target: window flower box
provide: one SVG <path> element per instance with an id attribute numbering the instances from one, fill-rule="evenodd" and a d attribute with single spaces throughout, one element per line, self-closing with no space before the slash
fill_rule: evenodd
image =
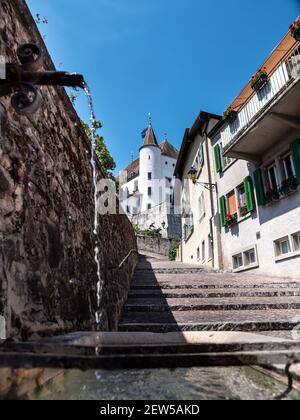
<path id="1" fill-rule="evenodd" d="M 249 212 L 248 209 L 247 205 L 241 205 L 243 206 L 239 206 L 239 209 L 241 217 L 243 217 L 247 216 Z"/>
<path id="2" fill-rule="evenodd" d="M 238 112 L 236 111 L 231 107 L 230 107 L 224 112 L 223 119 L 223 120 L 229 123 L 230 124 L 234 123 L 238 116 Z"/>
<path id="3" fill-rule="evenodd" d="M 287 195 L 291 192 L 295 191 L 298 187 L 298 183 L 296 177 L 291 177 L 288 179 L 283 181 L 282 184 L 280 192 L 283 195 Z"/>
<path id="4" fill-rule="evenodd" d="M 258 92 L 264 88 L 269 81 L 269 75 L 266 71 L 265 69 L 260 69 L 252 78 L 251 84 L 251 88 L 255 91 Z"/>
<path id="5" fill-rule="evenodd" d="M 233 214 L 227 214 L 225 218 L 226 225 L 227 227 L 231 227 L 236 224 L 237 224 L 238 220 L 238 218 L 237 214 L 231 215 Z"/>
<path id="6" fill-rule="evenodd" d="M 289 27 L 290 31 L 292 37 L 298 41 L 300 41 L 300 19 L 299 19 L 296 21 Z"/>
<path id="7" fill-rule="evenodd" d="M 280 200 L 280 192 L 276 189 L 272 190 L 270 190 L 266 192 L 266 202 L 269 203 L 271 203 Z"/>

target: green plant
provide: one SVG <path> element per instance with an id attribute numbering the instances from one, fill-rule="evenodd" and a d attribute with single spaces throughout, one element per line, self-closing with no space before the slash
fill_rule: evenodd
<path id="1" fill-rule="evenodd" d="M 295 37 L 298 32 L 299 30 L 300 32 L 300 19 L 299 19 L 294 22 L 294 23 L 290 25 L 289 30 L 290 28 L 290 32 L 293 37 Z"/>
<path id="2" fill-rule="evenodd" d="M 252 89 L 255 89 L 258 82 L 262 81 L 265 82 L 268 80 L 269 76 L 268 71 L 267 73 L 266 68 L 262 68 L 264 69 L 259 69 L 256 74 L 252 77 L 251 86 Z M 262 86 L 262 85 L 258 87 L 261 88 Z"/>
<path id="3" fill-rule="evenodd" d="M 96 154 L 101 164 L 101 166 L 107 178 L 111 179 L 116 181 L 114 175 L 113 177 L 113 172 L 116 168 L 116 164 L 107 147 L 104 138 L 96 133 Z M 90 126 L 83 121 L 81 121 L 85 131 L 88 138 L 91 139 L 91 130 Z M 102 125 L 100 121 L 96 121 L 94 127 L 96 131 L 102 128 Z"/>
<path id="4" fill-rule="evenodd" d="M 230 226 L 229 227 L 237 223 L 238 219 L 238 218 L 237 214 L 227 214 L 225 217 L 226 226 Z"/>
<path id="5" fill-rule="evenodd" d="M 230 107 L 224 112 L 223 119 L 225 121 L 233 122 L 236 118 L 237 118 L 238 114 L 232 107 Z"/>
<path id="6" fill-rule="evenodd" d="M 172 261 L 176 261 L 178 251 L 179 247 L 179 244 L 175 244 L 177 245 L 171 245 L 169 251 L 169 260 Z"/>

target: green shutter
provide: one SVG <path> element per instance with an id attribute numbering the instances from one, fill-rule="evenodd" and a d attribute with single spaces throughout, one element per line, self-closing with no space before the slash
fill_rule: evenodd
<path id="1" fill-rule="evenodd" d="M 300 139 L 296 139 L 291 145 L 292 156 L 295 170 L 297 180 L 300 185 Z"/>
<path id="2" fill-rule="evenodd" d="M 226 199 L 223 195 L 220 199 L 220 216 L 221 226 L 224 227 L 226 226 Z"/>
<path id="3" fill-rule="evenodd" d="M 248 212 L 253 212 L 255 208 L 255 203 L 253 186 L 251 177 L 249 176 L 245 178 L 244 183 L 244 187 L 246 195 L 247 201 L 247 208 Z"/>
<path id="4" fill-rule="evenodd" d="M 186 241 L 186 224 L 183 225 L 182 233 L 182 237 L 183 241 Z"/>
<path id="5" fill-rule="evenodd" d="M 266 200 L 264 187 L 262 173 L 261 169 L 259 167 L 254 173 L 254 182 L 256 191 L 257 201 L 259 206 L 263 206 L 266 204 Z"/>
<path id="6" fill-rule="evenodd" d="M 221 150 L 219 145 L 216 145 L 214 149 L 215 160 L 216 170 L 218 173 L 222 171 L 222 165 L 221 154 Z"/>

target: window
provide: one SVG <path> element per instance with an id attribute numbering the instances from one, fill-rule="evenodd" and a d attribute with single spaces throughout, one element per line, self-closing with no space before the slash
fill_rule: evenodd
<path id="1" fill-rule="evenodd" d="M 199 222 L 201 222 L 205 216 L 205 195 L 203 191 L 198 201 L 199 215 Z"/>
<path id="2" fill-rule="evenodd" d="M 168 162 L 166 160 L 165 165 L 168 165 Z"/>
<path id="3" fill-rule="evenodd" d="M 255 249 L 251 249 L 251 250 L 245 252 L 244 255 L 244 264 L 246 267 L 252 265 L 256 263 L 256 256 Z"/>
<path id="4" fill-rule="evenodd" d="M 282 173 L 284 180 L 287 180 L 295 176 L 295 173 L 293 161 L 291 153 L 288 153 L 281 158 L 282 166 Z"/>
<path id="5" fill-rule="evenodd" d="M 293 257 L 298 257 L 300 254 L 300 232 L 298 232 L 291 235 L 287 235 L 286 237 L 274 241 L 275 253 L 276 260 L 279 261 Z"/>
<path id="6" fill-rule="evenodd" d="M 235 159 L 231 158 L 225 156 L 223 152 L 223 147 L 222 145 L 221 149 L 223 165 L 221 166 L 223 166 L 223 170 L 227 168 L 233 163 Z"/>
<path id="7" fill-rule="evenodd" d="M 148 180 L 152 180 L 152 173 L 148 173 Z"/>
<path id="8" fill-rule="evenodd" d="M 202 168 L 204 164 L 204 151 L 203 144 L 201 144 L 197 153 L 197 155 L 194 161 L 192 166 L 197 170 L 197 172 L 201 171 Z"/>
<path id="9" fill-rule="evenodd" d="M 300 251 L 300 232 L 299 232 L 295 234 L 294 233 L 293 238 L 294 250 L 296 251 Z"/>
<path id="10" fill-rule="evenodd" d="M 202 262 L 205 262 L 206 258 L 206 250 L 205 241 L 203 241 L 202 244 Z"/>
<path id="11" fill-rule="evenodd" d="M 235 255 L 233 255 L 233 270 L 236 271 L 241 271 L 248 270 L 253 268 L 257 268 L 259 266 L 257 256 L 257 252 L 256 247 L 254 247 L 246 250 Z"/>
<path id="12" fill-rule="evenodd" d="M 183 239 L 186 241 L 191 237 L 194 232 L 194 218 L 193 213 L 191 213 L 184 219 L 183 224 Z"/>
<path id="13" fill-rule="evenodd" d="M 148 210 L 151 210 L 152 206 L 151 204 L 148 204 L 147 207 Z"/>
<path id="14" fill-rule="evenodd" d="M 291 246 L 289 237 L 288 236 L 286 237 L 275 241 L 275 249 L 276 257 L 286 256 L 287 254 L 291 253 Z"/>
<path id="15" fill-rule="evenodd" d="M 237 188 L 238 203 L 239 215 L 241 217 L 242 217 L 246 216 L 248 213 L 247 201 L 247 197 L 244 184 Z"/>
<path id="16" fill-rule="evenodd" d="M 277 190 L 279 185 L 278 178 L 277 168 L 275 162 L 272 165 L 267 168 L 267 172 L 266 174 L 267 180 L 266 178 L 267 184 L 267 185 L 269 188 L 269 190 Z"/>
<path id="17" fill-rule="evenodd" d="M 235 191 L 232 191 L 227 197 L 227 205 L 228 213 L 232 215 L 236 215 L 237 213 L 237 205 L 236 200 Z"/>
<path id="18" fill-rule="evenodd" d="M 208 259 L 209 261 L 212 260 L 213 254 L 213 242 L 211 234 L 209 234 L 208 237 Z"/>
<path id="19" fill-rule="evenodd" d="M 126 208 L 126 212 L 129 213 L 130 213 L 130 207 L 128 205 Z"/>
<path id="20" fill-rule="evenodd" d="M 148 187 L 148 196 L 151 197 L 152 195 L 152 188 L 150 187 Z"/>
<path id="21" fill-rule="evenodd" d="M 198 246 L 197 251 L 197 260 L 200 261 L 200 249 Z"/>
<path id="22" fill-rule="evenodd" d="M 242 253 L 234 256 L 233 257 L 233 266 L 234 270 L 238 269 L 242 267 L 243 267 L 243 255 Z"/>

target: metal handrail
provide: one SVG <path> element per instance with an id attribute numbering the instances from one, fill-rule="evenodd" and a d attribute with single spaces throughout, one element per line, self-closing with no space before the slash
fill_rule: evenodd
<path id="1" fill-rule="evenodd" d="M 132 254 L 137 253 L 135 254 L 139 255 L 139 253 L 137 249 L 131 249 L 130 251 L 118 266 L 113 267 L 109 267 L 110 270 L 115 269 L 119 269 L 123 268 L 124 265 L 131 256 Z"/>

